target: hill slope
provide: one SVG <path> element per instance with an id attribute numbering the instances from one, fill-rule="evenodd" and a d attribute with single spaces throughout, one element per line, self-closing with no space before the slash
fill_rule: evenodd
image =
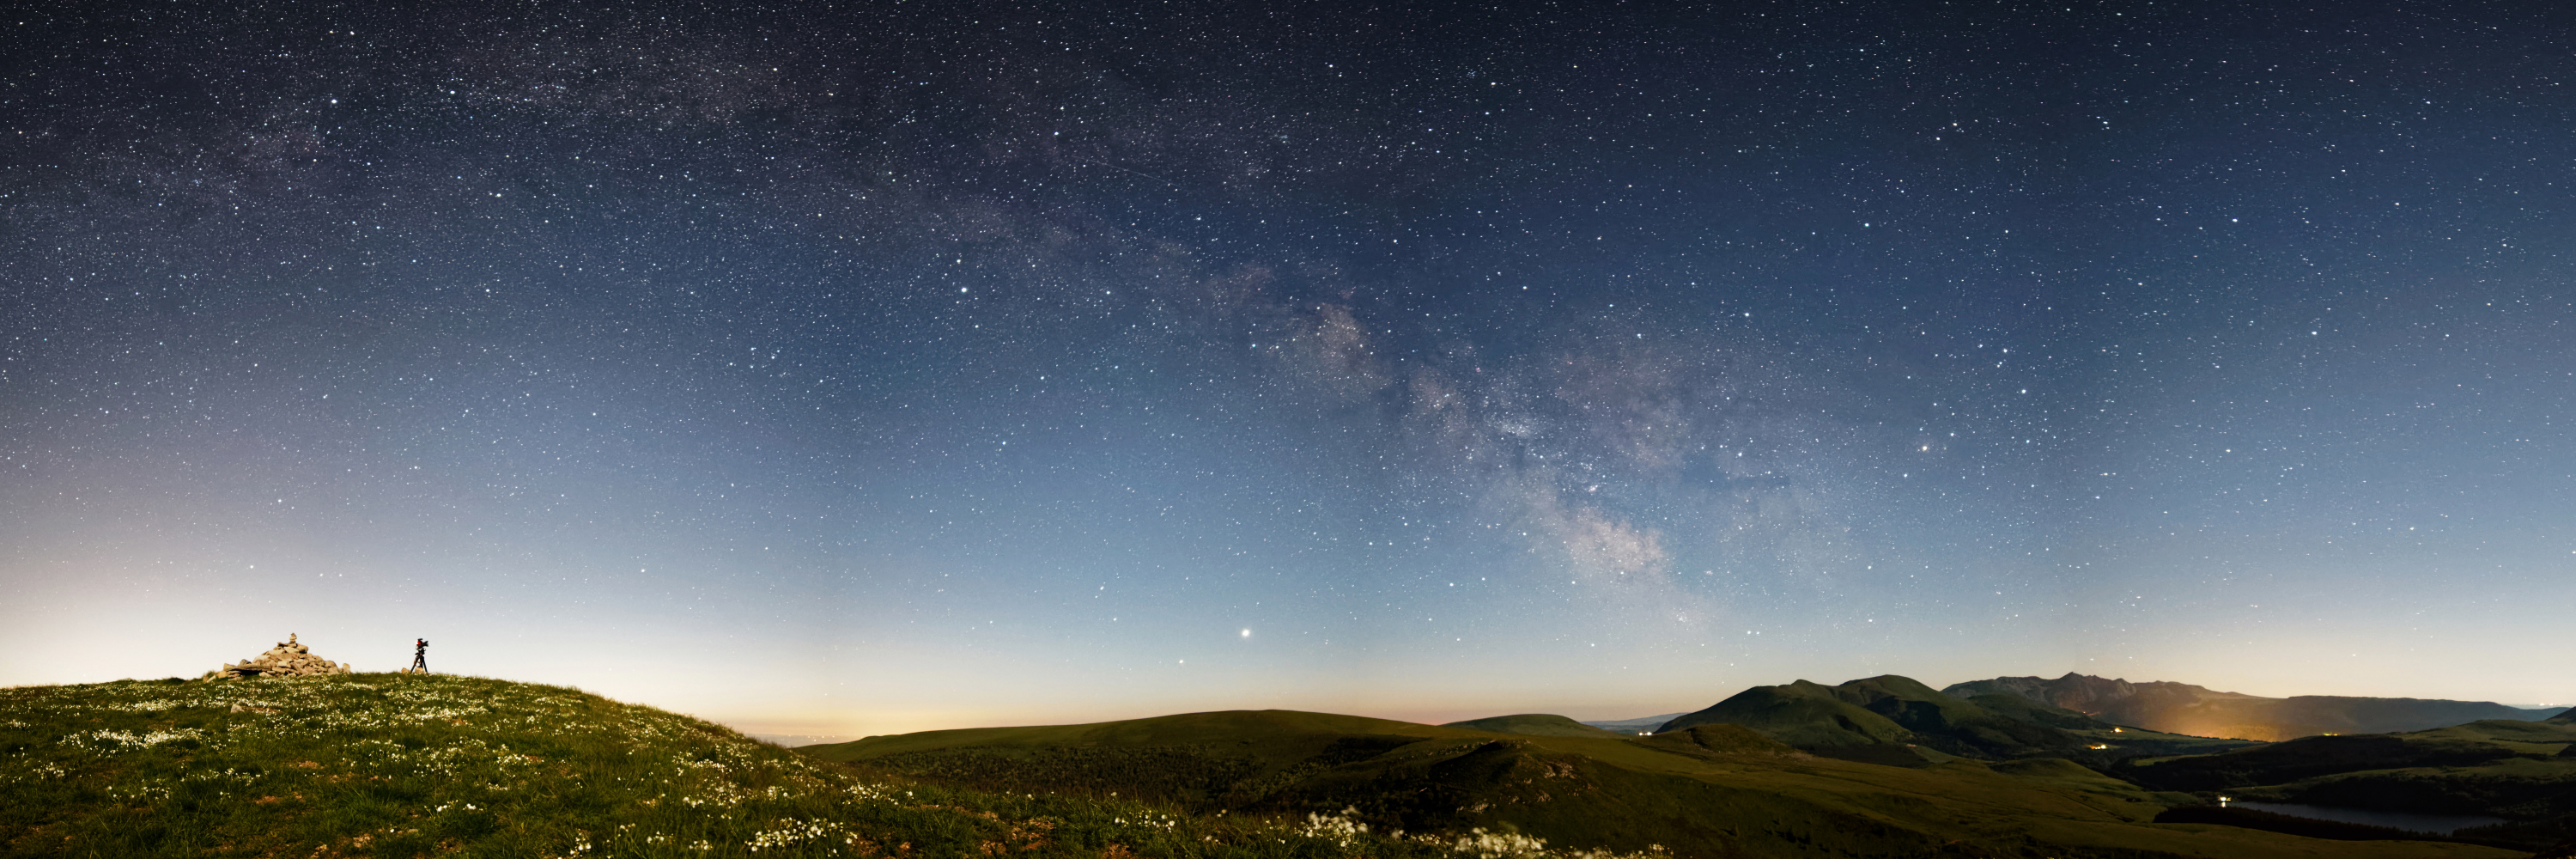
<path id="1" fill-rule="evenodd" d="M 555 687 L 462 677 L 371 674 L 206 683 L 175 680 L 0 689 L 0 856 L 521 857 L 583 855 L 654 857 L 845 856 L 1213 857 L 1453 857 L 1458 841 L 1399 840 L 1307 821 L 1187 818 L 1138 801 L 1055 795 L 996 795 L 868 779 L 699 720 Z"/>
<path id="2" fill-rule="evenodd" d="M 0 856 L 547 856 L 1218 857 L 1260 859 L 1527 857 L 1910 856 L 1968 852 L 2075 857 L 2506 857 L 2501 851 L 2427 843 L 2343 844 L 2217 827 L 2145 822 L 2175 800 L 2062 762 L 1893 768 L 1806 756 L 1739 726 L 1703 726 L 1648 738 L 1532 736 L 1283 711 L 1198 714 L 1085 726 L 933 732 L 821 748 L 857 762 L 849 768 L 749 740 L 721 726 L 561 688 L 473 678 L 382 674 L 207 683 L 135 682 L 0 689 Z M 974 787 L 1033 783 L 1008 795 Z"/>
<path id="3" fill-rule="evenodd" d="M 2430 699 L 2327 696 L 2261 697 L 2172 682 L 2141 683 L 2070 673 L 2059 678 L 2005 677 L 1955 684 L 1942 691 L 1955 696 L 2009 695 L 2090 715 L 2106 722 L 2177 734 L 2270 741 L 2325 734 L 2382 733 L 2423 730 L 2483 720 L 2539 720 L 2553 711 L 2520 709 L 2493 703 Z"/>
<path id="4" fill-rule="evenodd" d="M 1664 852 L 1677 857 L 2021 855 L 2070 857 L 2511 856 L 2506 852 L 2455 844 L 2327 842 L 2226 827 L 2152 824 L 2154 815 L 2191 797 L 2150 792 L 2065 761 L 2014 762 L 1991 767 L 1964 759 L 1906 769 L 1812 756 L 1736 724 L 1699 725 L 1646 737 L 1535 736 L 1286 711 L 1237 711 L 1096 724 L 929 732 L 799 749 L 883 779 L 909 779 L 998 792 L 1142 795 L 1191 815 L 1333 820 L 1378 832 L 1517 832 L 1569 847 Z"/>
<path id="5" fill-rule="evenodd" d="M 1443 727 L 1462 728 L 1502 733 L 1542 736 L 1585 736 L 1589 737 L 1622 736 L 1621 734 L 1585 724 L 1563 716 L 1546 714 L 1519 714 L 1446 723 Z"/>
<path id="6" fill-rule="evenodd" d="M 1751 687 L 1702 710 L 1680 716 L 1657 728 L 1654 733 L 1666 733 L 1705 724 L 1731 724 L 1744 726 L 1786 744 L 1805 749 L 1896 743 L 1912 738 L 1912 732 L 1887 717 L 1837 695 L 1834 688 L 1801 679 L 1787 685 Z"/>
<path id="7" fill-rule="evenodd" d="M 1753 687 L 1705 709 L 1673 719 L 1657 732 L 1708 724 L 1740 724 L 1779 741 L 1816 754 L 1877 763 L 1918 766 L 1956 756 L 1997 759 L 2043 755 L 2086 761 L 2098 766 L 2122 757 L 2212 752 L 2243 744 L 2123 730 L 2078 713 L 2008 695 L 1986 695 L 1970 700 L 1939 692 L 1906 677 L 1888 675 L 1828 686 L 1802 680 L 1783 685 Z"/>
<path id="8" fill-rule="evenodd" d="M 2509 824 L 2466 833 L 2538 847 L 2576 834 L 2576 744 L 2576 725 L 2507 720 L 2490 720 L 2420 732 L 2308 737 L 2217 754 L 2135 761 L 2115 770 L 2137 781 L 2170 790 L 2224 791 L 2241 799 L 2290 802 L 2410 813 L 2488 815 L 2508 819 Z"/>

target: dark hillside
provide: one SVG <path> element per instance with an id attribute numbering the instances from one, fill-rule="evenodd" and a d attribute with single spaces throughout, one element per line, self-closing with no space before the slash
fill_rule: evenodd
<path id="1" fill-rule="evenodd" d="M 1710 724 L 1642 737 L 1630 741 L 1647 748 L 1711 759 L 1752 756 L 1791 759 L 1802 757 L 1805 753 L 1746 727 L 1734 724 Z"/>
<path id="2" fill-rule="evenodd" d="M 2145 784 L 2165 790 L 2206 791 L 2286 783 L 2336 773 L 2417 767 L 2470 767 L 2526 756 L 2524 752 L 2498 744 L 2473 741 L 2443 741 L 2384 735 L 2309 737 L 2218 754 L 2171 759 L 2122 771 Z"/>
<path id="3" fill-rule="evenodd" d="M 2002 713 L 1935 690 L 1909 678 L 1886 675 L 1829 686 L 1802 680 L 1785 685 L 1753 687 L 1708 708 L 1675 719 L 1659 729 L 1659 733 L 1705 724 L 1739 724 L 1792 746 L 1813 751 L 1859 747 L 1929 747 L 1947 754 L 1986 758 L 2006 758 L 2034 754 L 2081 755 L 2094 743 L 2067 728 L 2106 729 L 2110 727 L 2072 713 L 2006 697 Z M 1869 756 L 1855 750 L 1830 753 L 1869 761 L 1888 757 L 1889 751 Z"/>
<path id="4" fill-rule="evenodd" d="M 1736 725 L 1703 725 L 1651 738 L 1534 736 L 1285 711 L 1210 713 L 1094 725 L 934 732 L 841 745 L 846 766 L 751 741 L 722 726 L 561 688 L 449 676 L 347 675 L 212 683 L 136 682 L 0 690 L 0 856 L 483 857 L 572 856 L 700 857 L 801 856 L 1249 859 L 1461 859 L 1465 856 L 1588 859 L 1804 856 L 2035 855 L 2132 859 L 2317 856 L 2304 840 L 2270 833 L 2160 828 L 2146 821 L 2189 797 L 2154 793 L 2059 760 L 1986 765 L 1953 759 L 1904 769 L 1811 756 Z M 2506 856 L 2393 841 L 2347 857 Z"/>
<path id="5" fill-rule="evenodd" d="M 2113 771 L 2136 781 L 2163 789 L 2230 793 L 2238 798 L 2423 814 L 2487 815 L 2506 819 L 2506 823 L 2460 832 L 2461 836 L 2538 847 L 2576 833 L 2576 754 L 2576 728 L 2540 722 L 2492 720 L 2414 733 L 2312 737 L 2220 753 L 2124 764 Z"/>
<path id="6" fill-rule="evenodd" d="M 866 778 L 700 720 L 557 687 L 441 675 L 365 674 L 214 682 L 133 682 L 0 689 L 0 857 L 532 857 L 539 856 L 700 857 L 910 856 L 1153 857 L 1454 859 L 1458 839 L 1405 841 L 1287 819 L 1187 818 L 1139 801 L 1044 794 L 998 795 Z"/>
<path id="7" fill-rule="evenodd" d="M 930 782 L 1028 794 L 1118 790 L 1170 805 L 1190 819 L 1287 819 L 1375 833 L 1510 833 L 1580 850 L 1663 852 L 1679 857 L 2019 855 L 2134 858 L 2322 856 L 2303 839 L 2263 832 L 2170 830 L 2149 824 L 2155 814 L 2194 798 L 2149 792 L 2061 759 L 1987 765 L 1954 758 L 1915 757 L 1907 766 L 1885 766 L 1812 755 L 1739 724 L 1706 724 L 1640 737 L 1512 734 L 1314 714 L 1266 711 L 1192 714 L 1126 723 L 932 732 L 814 748 L 874 780 Z M 2377 845 L 2338 856 L 2506 856 L 2502 852 L 2411 843 Z M 1894 726 L 1874 713 L 1829 696 L 1823 699 Z M 1901 685 L 1881 682 L 1865 688 L 1906 695 Z"/>
<path id="8" fill-rule="evenodd" d="M 2327 734 L 2385 733 L 2424 730 L 2483 720 L 2539 720 L 2549 711 L 2524 710 L 2493 703 L 2432 699 L 2327 696 L 2261 697 L 2172 682 L 2141 683 L 2070 673 L 2059 678 L 2005 677 L 1954 684 L 1942 691 L 1971 699 L 1993 695 L 2011 695 L 2044 705 L 2079 712 L 2105 722 L 2182 735 L 2272 741 Z"/>
<path id="9" fill-rule="evenodd" d="M 1836 696 L 1831 688 L 1802 679 L 1786 685 L 1753 687 L 1729 697 L 1708 708 L 1681 716 L 1656 729 L 1657 735 L 1705 724 L 1739 724 L 1789 745 L 1805 748 L 1900 743 L 1912 737 L 1912 732 L 1883 715 Z"/>
<path id="10" fill-rule="evenodd" d="M 1503 733 L 1542 736 L 1583 736 L 1588 737 L 1627 736 L 1622 734 L 1588 725 L 1563 716 L 1543 714 L 1524 714 L 1477 719 L 1448 723 L 1442 726 Z"/>
<path id="11" fill-rule="evenodd" d="M 1989 713 L 2022 722 L 2075 731 L 2092 731 L 2110 729 L 2113 725 L 2078 712 L 2033 701 L 2019 696 L 2007 694 L 1983 694 L 1964 699 Z"/>
<path id="12" fill-rule="evenodd" d="M 2070 754 L 2087 747 L 2085 740 L 2054 726 L 2002 715 L 1971 702 L 1933 690 L 1918 681 L 1892 674 L 1852 681 L 1833 688 L 1836 695 L 1882 715 L 1914 732 L 1924 744 L 1952 754 L 2004 758 L 2040 753 Z M 2015 708 L 2015 715 L 2055 717 L 2037 708 Z M 2109 727 L 2098 723 L 2077 722 L 2075 726 L 2087 728 Z"/>

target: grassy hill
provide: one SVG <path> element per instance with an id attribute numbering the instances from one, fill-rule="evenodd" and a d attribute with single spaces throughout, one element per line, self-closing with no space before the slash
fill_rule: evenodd
<path id="1" fill-rule="evenodd" d="M 2135 682 L 2071 673 L 2058 678 L 2004 677 L 1955 684 L 1942 690 L 1949 695 L 1982 700 L 1989 695 L 2009 696 L 2084 713 L 2107 722 L 2187 735 L 2273 741 L 2320 735 L 2417 731 L 2483 720 L 2540 720 L 2555 711 L 2521 709 L 2494 703 L 2433 699 L 2326 696 L 2261 697 L 2172 682 Z"/>
<path id="2" fill-rule="evenodd" d="M 0 689 L 0 856 L 487 857 L 589 856 L 646 857 L 847 856 L 922 857 L 1232 857 L 1278 859 L 1457 857 L 1461 847 L 1526 854 L 1531 844 L 1494 833 L 1403 837 L 1359 831 L 1345 818 L 1192 818 L 1147 801 L 1084 794 L 975 792 L 910 780 L 875 779 L 742 736 L 718 725 L 562 688 L 465 677 L 367 674 L 220 682 L 149 681 Z"/>
<path id="3" fill-rule="evenodd" d="M 1704 709 L 1677 718 L 1655 729 L 1658 734 L 1709 724 L 1731 724 L 1744 726 L 1786 744 L 1806 749 L 1900 743 L 1912 737 L 1912 732 L 1885 716 L 1837 696 L 1833 688 L 1802 679 L 1786 685 L 1751 687 Z"/>
<path id="4" fill-rule="evenodd" d="M 2226 857 L 2514 856 L 2510 852 L 2457 844 L 2323 841 L 2225 826 L 2151 823 L 2162 810 L 2200 801 L 2188 795 L 2155 793 L 2060 759 L 1988 764 L 1962 759 L 1898 768 L 1811 755 L 1738 724 L 1700 725 L 1647 737 L 1531 735 L 1290 711 L 1235 711 L 1094 724 L 936 731 L 798 749 L 880 780 L 943 784 L 983 792 L 1136 798 L 1165 805 L 1183 819 L 1336 819 L 1380 833 L 1514 832 L 1568 847 L 1703 857 L 1885 856 Z"/>
<path id="5" fill-rule="evenodd" d="M 2133 761 L 2116 771 L 2141 783 L 2173 790 L 2224 792 L 2243 798 L 2415 813 L 2493 815 L 2512 822 L 2462 834 L 2537 847 L 2576 835 L 2576 725 L 2510 720 L 2489 720 L 2431 730 L 2405 733 L 2309 737 L 2217 754 Z"/>
<path id="6" fill-rule="evenodd" d="M 1547 714 L 1520 714 L 1446 723 L 1443 727 L 1463 728 L 1501 733 L 1543 736 L 1624 736 L 1619 733 L 1588 725 L 1563 716 Z"/>
<path id="7" fill-rule="evenodd" d="M 1710 724 L 1740 724 L 1779 741 L 1816 754 L 1893 765 L 1924 765 L 1951 756 L 1997 759 L 2052 755 L 2104 766 L 2119 757 L 2213 752 L 2246 744 L 2240 741 L 2221 741 L 2126 729 L 2075 712 L 2008 694 L 1983 694 L 1969 700 L 1934 690 L 1910 678 L 1886 675 L 1829 686 L 1801 680 L 1786 685 L 1753 687 L 1708 708 L 1673 719 L 1658 732 Z"/>
<path id="8" fill-rule="evenodd" d="M 1446 859 L 1788 856 L 2323 857 L 2507 857 L 2515 854 L 2449 843 L 2329 842 L 2224 826 L 2149 822 L 2185 796 L 2154 793 L 2063 761 L 1945 762 L 1908 769 L 1814 757 L 1737 726 L 1702 726 L 1652 737 L 1540 736 L 1286 711 L 1196 714 L 1093 725 L 928 732 L 790 752 L 706 722 L 562 688 L 465 677 L 378 674 L 222 682 L 139 681 L 0 689 L 0 856 L 491 857 L 577 856 L 664 857 L 771 856 L 1317 859 Z"/>

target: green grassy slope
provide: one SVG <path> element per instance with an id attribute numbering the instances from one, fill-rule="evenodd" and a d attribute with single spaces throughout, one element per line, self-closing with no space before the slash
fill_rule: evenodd
<path id="1" fill-rule="evenodd" d="M 2526 710 L 2488 702 L 2429 699 L 2326 696 L 2261 697 L 2172 682 L 2138 683 L 2071 673 L 2059 678 L 2005 677 L 1955 684 L 1941 691 L 1960 697 L 2006 694 L 2045 704 L 2076 709 L 2107 721 L 2188 735 L 2274 741 L 2317 735 L 2416 731 L 2481 720 L 2537 720 L 2550 715 L 2548 711 Z"/>
<path id="2" fill-rule="evenodd" d="M 1103 794 L 1167 803 L 1187 817 L 1335 818 L 1379 832 L 1520 832 L 1565 847 L 1644 851 L 1658 845 L 1676 857 L 1996 855 L 2073 857 L 2512 856 L 2507 852 L 2456 844 L 2327 842 L 2221 826 L 2151 824 L 2156 813 L 2192 797 L 2150 792 L 2060 759 L 1988 765 L 1962 759 L 1902 769 L 1814 756 L 1739 725 L 1702 725 L 1649 737 L 1521 735 L 1327 715 L 1263 711 L 1182 715 L 1127 723 L 931 732 L 802 749 L 880 779 L 908 779 L 997 792 Z"/>
<path id="3" fill-rule="evenodd" d="M 1946 762 L 1907 770 L 1814 757 L 1737 726 L 1704 726 L 1652 738 L 1533 736 L 1283 711 L 1195 714 L 1096 725 L 934 732 L 819 748 L 849 767 L 749 740 L 721 726 L 565 689 L 476 678 L 379 674 L 209 683 L 128 682 L 0 690 L 0 856 L 540 856 L 1227 857 L 1233 859 L 1828 856 L 2278 857 L 2512 856 L 2457 844 L 2324 842 L 2226 827 L 2146 823 L 2177 796 L 2153 794 L 2064 762 Z"/>
<path id="4" fill-rule="evenodd" d="M 2490 720 L 2412 733 L 2311 737 L 2216 754 L 2130 762 L 2118 771 L 2143 783 L 2171 790 L 2224 791 L 2242 798 L 2434 814 L 2480 814 L 2507 818 L 2512 823 L 2462 834 L 2539 846 L 2576 835 L 2576 754 L 2576 726 L 2514 720 Z"/>
<path id="5" fill-rule="evenodd" d="M 1838 696 L 1884 715 L 1923 738 L 1924 743 L 1950 753 L 2004 757 L 2041 753 L 2068 754 L 2089 745 L 2060 726 L 2042 722 L 2042 718 L 2084 728 L 2109 727 L 2088 719 L 2068 720 L 2065 713 L 2050 713 L 2037 708 L 2015 708 L 2010 715 L 1996 712 L 1969 701 L 1941 693 L 1907 677 L 1885 675 L 1849 682 L 1833 688 Z"/>
<path id="6" fill-rule="evenodd" d="M 1915 765 L 1940 758 L 1921 750 L 1988 760 L 2048 754 L 2102 765 L 2123 756 L 2200 753 L 2246 745 L 2241 741 L 2217 741 L 2137 731 L 2121 731 L 2083 714 L 2009 694 L 1991 693 L 1960 699 L 1905 677 L 1887 675 L 1827 686 L 1802 680 L 1786 685 L 1752 687 L 1709 708 L 1674 719 L 1659 730 L 1676 730 L 1702 724 L 1739 724 L 1810 752 L 1872 762 Z"/>
<path id="7" fill-rule="evenodd" d="M 2408 733 L 2400 736 L 2428 739 L 2461 739 L 2503 744 L 2524 752 L 2546 754 L 2559 752 L 2576 745 L 2576 726 L 2514 720 L 2484 720 L 2455 726 Z"/>
<path id="8" fill-rule="evenodd" d="M 1676 718 L 1655 730 L 1658 734 L 1706 724 L 1731 724 L 1745 726 L 1787 744 L 1803 748 L 1902 743 L 1913 734 L 1885 716 L 1835 696 L 1830 687 L 1800 679 L 1788 685 L 1751 687 L 1710 707 Z"/>
<path id="9" fill-rule="evenodd" d="M 1546 714 L 1519 714 L 1446 723 L 1443 727 L 1461 728 L 1501 733 L 1543 736 L 1624 736 L 1619 733 L 1584 724 L 1563 716 Z"/>
<path id="10" fill-rule="evenodd" d="M 2212 791 L 2281 783 L 2344 772 L 2411 767 L 2473 767 L 2521 757 L 2527 753 L 2506 745 L 2465 737 L 2424 737 L 2394 734 L 2309 737 L 2219 754 L 2169 759 L 2134 769 L 2142 781 L 2171 789 Z"/>
<path id="11" fill-rule="evenodd" d="M 862 776 L 698 720 L 562 688 L 465 677 L 371 674 L 213 683 L 157 681 L 0 689 L 0 856 L 521 857 L 554 856 L 680 857 L 819 856 L 954 857 L 1228 857 L 1284 859 L 1456 857 L 1461 838 L 1393 837 L 1356 831 L 1343 819 L 1189 817 L 1141 800 L 1031 793 L 1004 795 Z M 1401 724 L 1324 717 L 1323 725 Z"/>
<path id="12" fill-rule="evenodd" d="M 1263 744 L 1284 743 L 1287 750 L 1303 749 L 1309 738 L 1351 735 L 1390 735 L 1401 734 L 1463 736 L 1463 731 L 1389 720 L 1296 711 L 1264 710 L 1193 713 L 1114 722 L 1070 725 L 955 729 L 866 738 L 857 741 L 800 747 L 797 751 L 826 760 L 848 760 L 916 750 L 968 746 L 995 747 L 1079 745 L 1083 744 L 1172 745 L 1216 742 L 1235 743 L 1249 738 Z"/>

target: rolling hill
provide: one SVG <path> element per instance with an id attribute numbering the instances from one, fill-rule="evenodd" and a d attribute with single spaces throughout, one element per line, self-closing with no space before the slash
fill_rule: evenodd
<path id="1" fill-rule="evenodd" d="M 1654 716 L 1613 720 L 1590 720 L 1581 723 L 1626 735 L 1632 735 L 1642 732 L 1647 732 L 1683 714 L 1678 712 Z"/>
<path id="2" fill-rule="evenodd" d="M 1308 819 L 1185 816 L 1139 798 L 1032 792 L 1007 795 L 869 778 L 700 720 L 551 686 L 442 675 L 365 674 L 218 682 L 150 681 L 0 689 L 0 857 L 534 857 L 538 856 L 695 857 L 1225 857 L 1229 859 L 1453 859 L 1483 846 L 1537 856 L 1530 843 L 1491 833 L 1401 839 Z"/>
<path id="3" fill-rule="evenodd" d="M 2512 720 L 2487 720 L 2419 732 L 2308 737 L 2214 754 L 2128 761 L 2112 771 L 2126 778 L 2161 789 L 2229 794 L 2241 799 L 2426 814 L 2487 815 L 2511 822 L 2466 833 L 2535 847 L 2576 836 L 2576 724 Z"/>
<path id="4" fill-rule="evenodd" d="M 562 688 L 467 677 L 378 674 L 217 682 L 139 681 L 0 689 L 0 856 L 706 856 L 1077 857 L 1672 859 L 1750 856 L 2043 856 L 2121 859 L 2316 857 L 2504 859 L 2519 854 L 2464 844 L 2415 841 L 2336 842 L 2206 823 L 2154 823 L 2159 813 L 2201 802 L 2189 794 L 2151 790 L 2055 757 L 1985 763 L 1931 752 L 1895 767 L 1809 754 L 1739 724 L 1700 724 L 1645 737 L 1571 732 L 1560 717 L 1525 715 L 1473 721 L 1510 732 L 1283 710 L 1201 713 L 1097 724 L 938 731 L 784 750 L 710 723 Z M 1915 704 L 1882 707 L 1911 722 L 1972 724 L 1983 717 L 1885 677 L 1853 687 Z M 2539 751 L 2556 726 L 2516 722 L 2461 739 Z M 2168 757 L 2144 768 L 2177 777 L 2209 768 Z"/>
<path id="5" fill-rule="evenodd" d="M 1914 734 L 1889 718 L 1836 695 L 1834 688 L 1799 679 L 1789 685 L 1752 687 L 1700 711 L 1685 714 L 1657 727 L 1653 733 L 1667 733 L 1706 724 L 1731 724 L 1744 726 L 1778 741 L 1804 749 L 1830 748 L 1902 743 Z"/>
<path id="6" fill-rule="evenodd" d="M 2329 696 L 2259 697 L 2173 682 L 2140 683 L 2071 673 L 2058 678 L 2005 677 L 1954 684 L 1942 691 L 1960 697 L 2006 695 L 2085 714 L 2105 722 L 2182 735 L 2273 741 L 2316 735 L 2417 731 L 2483 720 L 2538 720 L 2552 715 L 2552 710 L 2526 710 L 2493 703 L 2430 699 Z"/>
<path id="7" fill-rule="evenodd" d="M 1886 675 L 1827 686 L 1803 680 L 1784 685 L 1752 687 L 1703 710 L 1677 717 L 1659 728 L 1657 734 L 1711 723 L 1741 725 L 1783 743 L 1819 755 L 1898 765 L 1935 763 L 1947 756 L 1998 759 L 2032 756 L 2064 757 L 2102 764 L 2123 756 L 2204 752 L 2241 745 L 2122 729 L 2077 713 L 2009 695 L 1987 695 L 1971 700 L 1936 691 L 1910 678 Z"/>
<path id="8" fill-rule="evenodd" d="M 1548 714 L 1520 714 L 1447 723 L 1442 727 L 1463 728 L 1501 733 L 1541 736 L 1579 736 L 1594 737 L 1623 735 L 1561 716 Z"/>
<path id="9" fill-rule="evenodd" d="M 1535 735 L 1290 711 L 1229 711 L 1093 724 L 935 731 L 798 749 L 817 759 L 843 763 L 871 781 L 926 783 L 999 794 L 1095 796 L 1163 803 L 1185 818 L 1322 820 L 1379 833 L 1512 832 L 1563 847 L 1690 857 L 1853 856 L 2265 857 L 2272 856 L 2516 856 L 2471 845 L 2419 842 L 2330 842 L 2226 826 L 2151 823 L 2166 808 L 2200 802 L 2190 795 L 2152 792 L 2062 759 L 1987 763 L 1955 758 L 1898 768 L 1808 754 L 1739 724 L 1700 724 L 1645 737 Z"/>

